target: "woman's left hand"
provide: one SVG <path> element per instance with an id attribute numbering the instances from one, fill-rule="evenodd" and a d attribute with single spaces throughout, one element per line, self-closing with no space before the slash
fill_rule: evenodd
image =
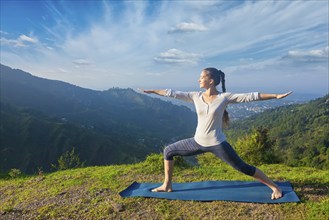
<path id="1" fill-rule="evenodd" d="M 276 95 L 276 99 L 281 99 L 286 97 L 292 93 L 292 91 L 289 92 L 284 94 L 278 94 Z"/>

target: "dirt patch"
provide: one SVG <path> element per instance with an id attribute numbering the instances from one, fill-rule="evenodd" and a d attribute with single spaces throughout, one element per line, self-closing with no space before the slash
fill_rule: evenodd
<path id="1" fill-rule="evenodd" d="M 47 210 L 58 209 L 66 207 L 74 207 L 75 214 L 79 215 L 80 212 L 88 212 L 92 208 L 91 203 L 94 207 L 99 202 L 103 201 L 107 201 L 114 207 L 110 208 L 116 211 L 123 211 L 125 207 L 121 204 L 110 200 L 114 193 L 109 188 L 105 188 L 92 191 L 87 190 L 87 187 L 80 187 L 72 187 L 60 192 L 56 195 L 47 197 L 39 198 L 29 198 L 29 201 L 24 201 L 20 202 L 12 208 L 8 208 L 0 212 L 0 219 L 34 219 L 38 217 L 47 217 Z"/>
<path id="2" fill-rule="evenodd" d="M 325 199 L 329 194 L 329 186 L 319 185 L 300 185 L 296 187 L 295 190 L 297 194 L 303 202 L 304 201 L 308 201 L 319 202 Z"/>

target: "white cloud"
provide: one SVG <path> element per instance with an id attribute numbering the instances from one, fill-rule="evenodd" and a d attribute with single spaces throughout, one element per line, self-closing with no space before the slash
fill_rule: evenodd
<path id="1" fill-rule="evenodd" d="M 309 62 L 322 61 L 328 62 L 329 54 L 329 46 L 327 46 L 326 48 L 306 51 L 296 50 L 292 50 L 288 52 L 287 56 L 283 57 L 286 58 L 291 59 L 297 61 L 305 61 Z"/>
<path id="2" fill-rule="evenodd" d="M 77 60 L 73 60 L 72 62 L 77 65 L 80 66 L 85 66 L 93 64 L 92 63 L 92 62 L 85 59 L 75 59 Z"/>
<path id="3" fill-rule="evenodd" d="M 36 44 L 38 43 L 38 39 L 36 38 L 30 37 L 23 34 L 24 35 L 20 35 L 17 39 L 9 39 L 2 37 L 1 39 L 1 43 L 2 45 L 6 45 L 16 47 L 28 47 L 30 43 L 31 44 Z"/>
<path id="4" fill-rule="evenodd" d="M 254 59 L 252 58 L 241 58 L 239 61 L 240 65 L 246 65 L 253 62 Z"/>
<path id="5" fill-rule="evenodd" d="M 173 48 L 174 49 L 169 49 L 168 51 L 160 53 L 161 54 L 153 59 L 158 62 L 169 63 L 179 63 L 196 64 L 199 60 L 201 57 L 201 55 L 194 53 L 189 53 Z"/>
<path id="6" fill-rule="evenodd" d="M 71 18 L 73 7 L 63 1 L 64 10 L 51 2 L 46 2 L 48 10 L 45 14 L 49 14 L 48 20 L 52 19 L 52 26 L 44 21 L 38 29 L 30 25 L 31 33 L 13 38 L 11 34 L 2 35 L 1 44 L 7 46 L 1 48 L 3 62 L 14 67 L 28 66 L 31 73 L 47 77 L 46 73 L 52 72 L 52 79 L 58 74 L 58 79 L 94 89 L 106 89 L 113 86 L 126 87 L 147 84 L 145 77 L 154 77 L 154 86 L 173 83 L 173 78 L 177 79 L 175 83 L 186 87 L 186 77 L 182 80 L 186 73 L 195 73 L 197 78 L 201 69 L 207 66 L 220 66 L 226 72 L 236 76 L 253 72 L 259 74 L 260 78 L 276 68 L 284 73 L 286 69 L 293 69 L 297 73 L 303 68 L 315 70 L 314 74 L 322 74 L 326 69 L 324 60 L 328 58 L 328 47 L 320 49 L 327 46 L 328 32 L 328 2 L 324 1 L 172 1 L 126 1 L 122 3 L 103 1 L 97 6 L 101 9 L 94 20 L 86 18 L 95 16 L 91 13 L 85 14 L 81 10 L 81 17 Z M 76 20 L 82 21 L 89 20 L 81 28 L 72 23 Z M 69 70 L 70 74 L 59 74 Z M 43 35 L 37 31 L 41 29 L 44 31 Z M 162 64 L 179 64 L 177 65 L 160 65 Z M 237 77 L 236 80 L 244 81 Z M 165 78 L 169 74 L 171 78 Z"/>
<path id="7" fill-rule="evenodd" d="M 62 68 L 58 68 L 59 71 L 63 73 L 68 73 L 68 71 L 67 70 Z"/>
<path id="8" fill-rule="evenodd" d="M 19 41 L 24 42 L 34 43 L 34 44 L 38 42 L 39 41 L 35 38 L 29 37 L 23 34 L 24 35 L 20 35 L 18 39 Z"/>
<path id="9" fill-rule="evenodd" d="M 203 24 L 199 24 L 190 22 L 191 23 L 185 22 L 175 25 L 177 26 L 173 28 L 167 33 L 178 33 L 193 32 L 197 32 L 206 31 L 207 29 Z"/>
<path id="10" fill-rule="evenodd" d="M 10 33 L 0 30 L 0 34 L 3 35 L 8 35 Z"/>
<path id="11" fill-rule="evenodd" d="M 317 94 L 325 94 L 329 92 L 328 79 L 328 58 L 327 61 L 322 60 L 321 62 L 315 61 L 310 62 L 301 61 L 300 58 L 289 59 L 285 56 L 264 60 L 258 60 L 250 61 L 250 63 L 237 65 L 238 66 L 230 66 L 223 69 L 223 70 L 228 76 L 226 77 L 228 83 L 226 87 L 230 90 L 234 90 L 236 92 L 247 91 L 259 91 L 269 93 L 274 93 L 288 91 L 292 90 L 298 92 Z"/>
<path id="12" fill-rule="evenodd" d="M 277 57 L 273 59 L 262 60 L 244 59 L 240 60 L 239 64 L 237 65 L 230 66 L 225 68 L 224 71 L 231 74 L 241 74 L 245 75 L 252 72 L 253 71 L 263 71 L 271 67 L 271 68 L 276 65 L 277 65 L 278 61 Z"/>
<path id="13" fill-rule="evenodd" d="M 279 57 L 275 57 L 271 59 L 259 60 L 255 60 L 251 58 L 247 59 L 241 59 L 238 65 L 226 67 L 225 70 L 230 73 L 234 73 L 245 74 L 250 73 L 253 71 L 264 71 L 264 74 L 270 70 L 276 69 L 281 71 L 285 69 L 291 69 L 298 70 L 299 68 L 305 70 L 305 69 L 310 70 L 321 70 L 321 72 L 328 70 L 329 47 L 328 46 L 322 49 L 316 49 L 312 50 L 304 51 L 297 50 L 289 51 L 285 55 Z M 314 71 L 315 74 L 318 71 Z"/>
<path id="14" fill-rule="evenodd" d="M 0 41 L 1 45 L 5 45 L 14 46 L 18 43 L 18 41 L 13 39 L 9 39 L 2 37 L 1 37 Z"/>

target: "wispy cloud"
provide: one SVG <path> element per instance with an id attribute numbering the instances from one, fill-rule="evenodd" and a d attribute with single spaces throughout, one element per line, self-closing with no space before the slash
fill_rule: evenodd
<path id="1" fill-rule="evenodd" d="M 68 71 L 67 70 L 62 68 L 58 68 L 59 71 L 63 73 L 68 73 Z"/>
<path id="2" fill-rule="evenodd" d="M 194 53 L 190 53 L 186 52 L 173 48 L 174 49 L 169 49 L 168 51 L 160 53 L 160 55 L 154 58 L 155 61 L 167 63 L 179 63 L 192 64 L 196 64 L 201 57 L 201 55 Z"/>
<path id="3" fill-rule="evenodd" d="M 93 63 L 91 61 L 84 59 L 78 59 L 71 61 L 78 66 L 85 66 L 90 65 Z"/>
<path id="4" fill-rule="evenodd" d="M 1 29 L 1 54 L 3 63 L 46 77 L 45 73 L 53 73 L 52 78 L 56 78 L 56 72 L 71 74 L 58 74 L 59 79 L 95 89 L 106 89 L 113 86 L 127 87 L 145 84 L 145 75 L 155 86 L 170 85 L 173 81 L 168 74 L 182 84 L 189 83 L 182 79 L 185 72 L 193 72 L 192 78 L 198 76 L 201 69 L 208 66 L 219 67 L 239 80 L 238 76 L 257 73 L 261 79 L 270 68 L 272 73 L 276 69 L 298 72 L 299 68 L 307 67 L 322 76 L 326 70 L 325 65 L 328 58 L 328 1 L 271 1 L 154 1 L 104 1 L 90 4 L 91 8 L 95 3 L 94 14 L 73 6 L 83 3 L 64 2 L 56 3 L 48 1 L 44 3 L 45 9 L 41 21 L 37 21 L 30 27 L 30 32 L 18 31 L 18 36 Z"/>
<path id="5" fill-rule="evenodd" d="M 37 44 L 39 39 L 32 37 L 27 36 L 23 34 L 16 39 L 10 39 L 2 37 L 1 36 L 1 41 L 0 41 L 2 45 L 4 45 L 16 47 L 27 47 L 31 44 Z"/>
<path id="6" fill-rule="evenodd" d="M 320 68 L 325 71 L 327 70 L 327 74 L 329 74 L 328 70 L 329 56 L 329 46 L 321 49 L 313 50 L 295 50 L 289 51 L 281 56 L 275 58 L 263 60 L 253 60 L 252 58 L 246 59 L 241 59 L 239 65 L 231 66 L 226 68 L 225 70 L 230 73 L 242 73 L 246 74 L 251 73 L 254 71 L 263 71 L 265 72 L 269 70 L 280 70 L 277 72 L 281 72 L 283 68 L 284 69 L 292 69 L 296 70 L 301 69 L 316 70 Z M 285 73 L 279 73 L 280 75 Z"/>
<path id="7" fill-rule="evenodd" d="M 0 34 L 3 35 L 8 35 L 10 33 L 0 30 Z"/>
<path id="8" fill-rule="evenodd" d="M 18 40 L 22 42 L 36 43 L 39 41 L 35 38 L 34 38 L 27 36 L 23 34 L 24 35 L 20 35 L 18 39 Z"/>
<path id="9" fill-rule="evenodd" d="M 326 48 L 306 51 L 294 50 L 292 50 L 288 52 L 287 56 L 286 56 L 283 58 L 290 59 L 301 62 L 328 62 L 329 56 L 329 46 L 327 46 Z"/>
<path id="10" fill-rule="evenodd" d="M 170 33 L 180 33 L 193 32 L 206 31 L 207 29 L 203 24 L 199 24 L 191 22 L 190 23 L 186 22 L 183 22 L 178 24 L 177 23 L 176 27 L 172 28 L 167 32 Z"/>

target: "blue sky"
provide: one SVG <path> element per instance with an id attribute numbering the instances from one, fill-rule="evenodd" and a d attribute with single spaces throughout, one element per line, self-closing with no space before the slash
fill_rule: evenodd
<path id="1" fill-rule="evenodd" d="M 227 90 L 237 92 L 257 91 L 264 92 L 283 92 L 289 90 L 306 93 L 328 94 L 329 75 L 328 71 L 328 0 L 302 1 L 272 1 L 268 0 L 258 1 L 106 1 L 31 1 L 1 0 L 1 63 L 14 68 L 18 68 L 44 78 L 61 80 L 87 88 L 103 90 L 113 87 L 174 88 L 184 90 L 194 88 L 198 89 L 198 78 L 202 69 L 208 67 L 217 67 L 226 73 Z"/>

